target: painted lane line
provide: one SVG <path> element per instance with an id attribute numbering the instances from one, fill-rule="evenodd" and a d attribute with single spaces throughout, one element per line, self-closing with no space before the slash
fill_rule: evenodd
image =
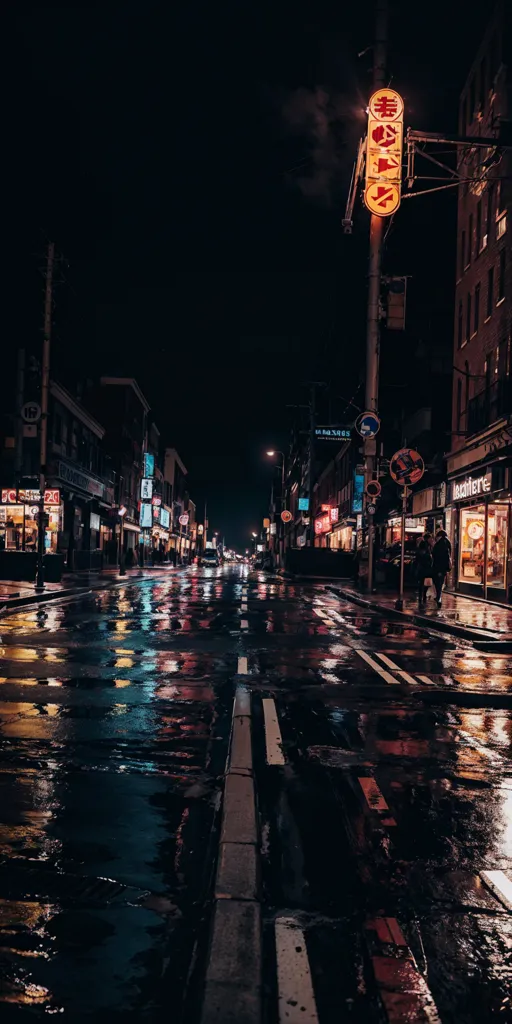
<path id="1" fill-rule="evenodd" d="M 247 630 L 249 625 L 247 620 L 241 620 L 240 627 L 241 625 L 241 629 Z"/>
<path id="2" fill-rule="evenodd" d="M 322 609 L 315 608 L 313 609 L 318 616 L 322 618 L 326 625 L 330 626 L 334 626 L 336 624 L 329 617 L 327 613 Z"/>
<path id="3" fill-rule="evenodd" d="M 480 876 L 485 883 L 491 890 L 496 897 L 510 913 L 512 911 L 512 882 L 504 872 L 500 870 L 492 871 L 484 871 L 480 871 Z"/>
<path id="4" fill-rule="evenodd" d="M 248 674 L 248 661 L 247 657 L 242 656 L 238 658 L 237 674 L 242 675 Z"/>
<path id="5" fill-rule="evenodd" d="M 358 781 L 360 785 L 368 805 L 371 810 L 384 811 L 389 811 L 389 806 L 386 801 L 375 780 L 371 777 L 358 777 Z"/>
<path id="6" fill-rule="evenodd" d="M 244 612 L 244 611 L 247 612 L 248 610 L 248 604 L 243 602 L 241 605 L 241 611 Z"/>
<path id="7" fill-rule="evenodd" d="M 357 648 L 353 648 L 355 652 L 371 666 L 385 681 L 387 683 L 391 685 L 399 685 L 399 681 L 393 677 L 390 673 L 386 671 L 368 655 L 366 651 Z"/>
<path id="8" fill-rule="evenodd" d="M 293 918 L 280 917 L 275 920 L 275 933 L 278 987 L 278 1007 L 280 1024 L 318 1024 L 317 1010 L 304 934 Z"/>
<path id="9" fill-rule="evenodd" d="M 380 658 L 387 666 L 392 669 L 403 678 L 407 682 L 411 685 L 417 685 L 416 681 L 413 677 L 403 670 L 387 656 L 384 654 L 376 651 L 376 656 Z"/>
<path id="10" fill-rule="evenodd" d="M 264 715 L 266 750 L 266 760 L 268 765 L 282 765 L 286 764 L 282 749 L 282 738 L 276 710 L 275 701 L 271 698 L 263 698 L 262 702 Z"/>

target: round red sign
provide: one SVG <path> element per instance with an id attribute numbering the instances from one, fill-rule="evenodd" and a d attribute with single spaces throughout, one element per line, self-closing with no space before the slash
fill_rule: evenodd
<path id="1" fill-rule="evenodd" d="M 395 453 L 390 462 L 390 474 L 393 480 L 402 487 L 415 485 L 422 478 L 425 468 L 423 459 L 417 451 L 409 448 L 403 448 Z"/>
<path id="2" fill-rule="evenodd" d="M 283 510 L 281 513 L 281 518 L 284 523 L 289 523 L 292 519 L 292 513 L 288 510 Z"/>

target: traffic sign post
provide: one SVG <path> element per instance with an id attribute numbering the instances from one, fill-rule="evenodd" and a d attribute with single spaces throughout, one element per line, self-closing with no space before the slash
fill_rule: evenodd
<path id="1" fill-rule="evenodd" d="M 404 485 L 402 492 L 402 505 L 401 528 L 401 540 L 400 571 L 399 595 L 394 607 L 399 611 L 403 611 L 404 579 L 405 553 L 405 527 L 407 507 L 407 501 L 409 493 L 408 487 Z"/>
<path id="2" fill-rule="evenodd" d="M 366 440 L 375 438 L 380 428 L 381 423 L 380 418 L 376 412 L 369 410 L 360 414 L 356 421 L 355 427 L 357 432 Z"/>
<path id="3" fill-rule="evenodd" d="M 412 486 L 420 481 L 423 475 L 425 470 L 424 460 L 416 450 L 409 448 L 402 448 L 395 453 L 390 461 L 389 471 L 392 478 L 399 486 L 405 487 Z"/>
<path id="4" fill-rule="evenodd" d="M 366 506 L 366 511 L 367 515 L 372 516 L 374 516 L 376 512 L 377 507 L 375 503 L 371 502 L 369 502 Z"/>
<path id="5" fill-rule="evenodd" d="M 367 482 L 366 490 L 366 494 L 372 499 L 378 498 L 380 496 L 382 488 L 380 482 L 377 480 L 371 480 Z"/>
<path id="6" fill-rule="evenodd" d="M 401 176 L 403 145 L 403 121 L 404 105 L 402 97 L 392 89 L 378 88 L 370 98 L 366 148 L 365 186 L 364 198 L 365 204 L 372 214 L 381 217 L 391 216 L 398 209 L 401 199 Z"/>

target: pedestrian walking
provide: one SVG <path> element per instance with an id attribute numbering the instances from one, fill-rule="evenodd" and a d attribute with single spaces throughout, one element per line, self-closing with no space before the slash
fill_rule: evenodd
<path id="1" fill-rule="evenodd" d="M 436 533 L 436 539 L 432 554 L 433 564 L 433 578 L 436 591 L 436 601 L 439 608 L 442 606 L 442 590 L 447 574 L 451 569 L 451 558 L 452 550 L 450 541 L 445 530 L 441 529 Z"/>
<path id="2" fill-rule="evenodd" d="M 418 592 L 418 599 L 420 606 L 426 602 L 427 591 L 432 582 L 433 564 L 433 560 L 428 541 L 423 538 L 419 543 L 416 551 L 415 562 L 415 569 Z"/>

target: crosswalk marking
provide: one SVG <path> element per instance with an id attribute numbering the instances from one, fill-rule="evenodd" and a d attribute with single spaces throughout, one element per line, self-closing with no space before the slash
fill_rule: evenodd
<path id="1" fill-rule="evenodd" d="M 371 777 L 358 777 L 358 780 L 368 805 L 372 810 L 383 811 L 389 810 L 389 806 L 386 801 L 375 780 Z"/>
<path id="2" fill-rule="evenodd" d="M 293 918 L 278 917 L 275 922 L 275 933 L 278 985 L 278 1007 L 280 1024 L 318 1024 L 318 1017 L 304 933 Z"/>
<path id="3" fill-rule="evenodd" d="M 480 872 L 480 876 L 500 902 L 512 913 L 512 882 L 504 872 L 500 870 L 485 871 L 485 870 Z"/>
<path id="4" fill-rule="evenodd" d="M 285 765 L 285 759 L 282 750 L 282 738 L 276 710 L 275 701 L 271 698 L 263 698 L 262 702 L 264 715 L 266 750 L 266 760 L 268 765 Z"/>
<path id="5" fill-rule="evenodd" d="M 418 675 L 417 678 L 422 682 L 427 685 L 434 685 L 433 680 L 429 679 L 427 676 L 423 675 Z"/>
<path id="6" fill-rule="evenodd" d="M 399 681 L 393 677 L 390 673 L 385 670 L 362 649 L 354 648 L 357 654 L 371 666 L 385 681 L 387 683 L 391 685 L 399 685 Z"/>
<path id="7" fill-rule="evenodd" d="M 397 665 L 386 655 L 380 652 L 376 652 L 376 656 L 378 656 L 388 667 L 392 669 L 404 679 L 408 683 L 411 685 L 416 685 L 416 681 L 413 677 L 403 670 Z"/>

